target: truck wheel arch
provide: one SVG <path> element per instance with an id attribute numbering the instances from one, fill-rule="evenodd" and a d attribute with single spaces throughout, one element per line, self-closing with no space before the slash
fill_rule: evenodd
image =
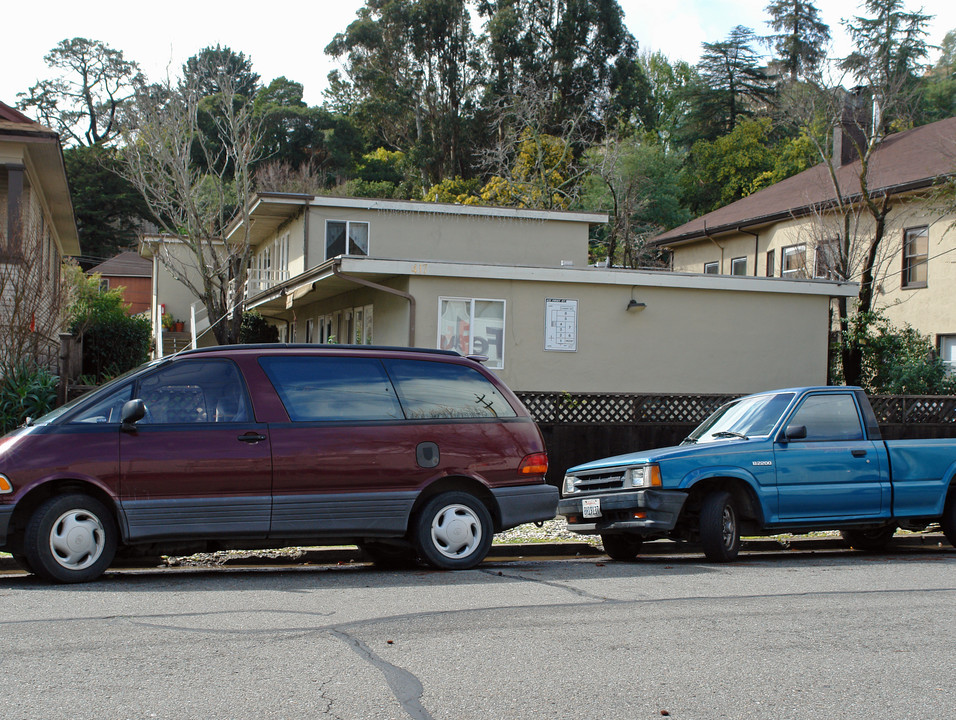
<path id="1" fill-rule="evenodd" d="M 693 485 L 688 487 L 689 495 L 684 507 L 686 511 L 698 512 L 705 496 L 714 491 L 719 490 L 730 492 L 743 521 L 752 523 L 759 527 L 763 527 L 764 521 L 763 510 L 755 490 L 749 482 L 739 477 L 723 475 L 715 475 L 696 480 Z"/>

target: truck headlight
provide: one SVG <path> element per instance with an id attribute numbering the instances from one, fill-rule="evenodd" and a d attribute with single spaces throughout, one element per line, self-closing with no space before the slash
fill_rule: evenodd
<path id="1" fill-rule="evenodd" d="M 640 466 L 629 468 L 627 472 L 627 483 L 629 487 L 661 487 L 660 467 L 656 464 L 648 464 Z"/>
<path id="2" fill-rule="evenodd" d="M 566 475 L 564 479 L 563 486 L 563 495 L 569 495 L 578 492 L 578 489 L 576 485 L 576 477 L 572 475 Z"/>

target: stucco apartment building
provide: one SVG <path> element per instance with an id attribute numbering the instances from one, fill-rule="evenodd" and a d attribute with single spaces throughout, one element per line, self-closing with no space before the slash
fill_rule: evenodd
<path id="1" fill-rule="evenodd" d="M 60 142 L 57 133 L 31 120 L 0 101 L 0 362 L 33 357 L 55 369 L 57 359 L 61 286 L 61 264 L 64 257 L 79 255 L 80 248 Z"/>
<path id="2" fill-rule="evenodd" d="M 943 359 L 956 369 L 956 314 L 953 309 L 956 298 L 956 214 L 933 199 L 933 189 L 939 179 L 956 174 L 956 117 L 885 137 L 870 157 L 867 179 L 872 196 L 891 199 L 885 235 L 876 264 L 874 306 L 881 309 L 895 325 L 908 324 L 934 339 Z M 842 225 L 833 211 L 834 189 L 827 165 L 821 164 L 658 236 L 653 243 L 670 251 L 673 271 L 752 277 L 831 278 L 833 243 L 841 237 Z M 837 180 L 846 198 L 860 193 L 860 159 L 834 148 Z M 869 240 L 874 224 L 865 211 L 859 210 L 853 218 L 852 230 L 857 237 Z M 858 274 L 847 279 L 859 281 Z"/>
<path id="3" fill-rule="evenodd" d="M 519 391 L 740 393 L 781 386 L 826 382 L 828 309 L 831 297 L 855 295 L 855 285 L 824 280 L 791 280 L 597 268 L 588 266 L 588 228 L 607 221 L 605 214 L 482 207 L 409 201 L 262 193 L 256 197 L 250 223 L 254 255 L 245 308 L 259 311 L 280 329 L 280 339 L 291 342 L 369 344 L 447 348 L 487 357 L 486 365 Z M 176 285 L 154 259 L 154 305 Z M 225 242 L 241 234 L 237 224 Z"/>

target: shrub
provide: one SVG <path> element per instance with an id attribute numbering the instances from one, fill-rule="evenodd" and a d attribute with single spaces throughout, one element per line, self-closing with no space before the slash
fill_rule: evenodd
<path id="1" fill-rule="evenodd" d="M 240 329 L 239 344 L 277 343 L 279 338 L 277 328 L 269 323 L 262 315 L 255 311 L 245 311 L 243 315 Z"/>
<path id="2" fill-rule="evenodd" d="M 21 425 L 28 417 L 36 418 L 49 412 L 56 406 L 58 377 L 33 361 L 22 361 L 4 369 L 0 387 L 0 434 L 4 434 Z"/>

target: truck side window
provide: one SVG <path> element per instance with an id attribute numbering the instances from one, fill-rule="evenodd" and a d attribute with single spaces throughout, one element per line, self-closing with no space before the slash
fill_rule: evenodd
<path id="1" fill-rule="evenodd" d="M 853 397 L 848 394 L 829 394 L 813 395 L 806 398 L 790 419 L 788 426 L 804 425 L 807 429 L 806 441 L 837 441 L 860 440 L 864 437 L 858 411 Z"/>

